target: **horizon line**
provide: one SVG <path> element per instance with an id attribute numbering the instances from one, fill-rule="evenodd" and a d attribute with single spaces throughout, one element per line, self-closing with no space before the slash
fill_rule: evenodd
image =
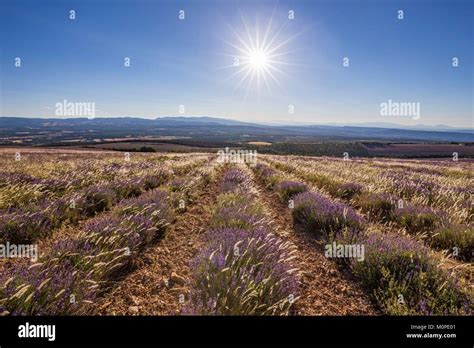
<path id="1" fill-rule="evenodd" d="M 93 120 L 97 118 L 102 119 L 115 119 L 119 118 L 124 119 L 129 118 L 133 119 L 148 120 L 152 121 L 155 120 L 167 118 L 207 118 L 221 120 L 231 121 L 256 125 L 297 127 L 300 126 L 328 126 L 341 127 L 348 126 L 366 128 L 388 128 L 397 129 L 391 127 L 414 128 L 432 128 L 435 130 L 441 128 L 451 129 L 452 131 L 457 130 L 467 130 L 474 131 L 474 126 L 454 126 L 442 124 L 418 124 L 410 125 L 388 122 L 383 122 L 379 121 L 354 123 L 355 122 L 336 122 L 316 123 L 318 122 L 282 121 L 274 120 L 263 122 L 254 122 L 233 118 L 228 118 L 220 116 L 194 115 L 168 115 L 166 116 L 145 117 L 141 116 L 96 116 L 92 117 L 82 116 L 69 116 L 65 117 L 57 116 L 0 116 L 0 118 L 33 119 L 66 120 L 81 119 Z"/>

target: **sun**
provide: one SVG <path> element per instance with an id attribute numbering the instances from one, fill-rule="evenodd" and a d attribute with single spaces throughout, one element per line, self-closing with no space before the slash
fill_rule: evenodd
<path id="1" fill-rule="evenodd" d="M 290 63 L 286 60 L 290 51 L 287 47 L 294 37 L 284 39 L 284 30 L 286 23 L 282 24 L 279 28 L 275 28 L 272 15 L 264 29 L 261 31 L 257 22 L 254 28 L 250 28 L 242 17 L 243 30 L 239 33 L 231 27 L 234 37 L 233 41 L 223 40 L 229 45 L 233 52 L 224 55 L 232 57 L 233 61 L 232 66 L 226 66 L 235 70 L 228 79 L 236 80 L 235 89 L 236 90 L 243 86 L 247 85 L 247 94 L 252 90 L 256 91 L 259 97 L 262 87 L 265 85 L 269 92 L 273 84 L 282 87 L 279 80 L 284 76 L 288 76 L 284 70 Z"/>
<path id="2" fill-rule="evenodd" d="M 270 64 L 268 56 L 266 52 L 255 50 L 256 51 L 249 52 L 248 60 L 249 64 L 253 70 L 259 70 L 264 71 L 264 70 L 269 68 Z"/>

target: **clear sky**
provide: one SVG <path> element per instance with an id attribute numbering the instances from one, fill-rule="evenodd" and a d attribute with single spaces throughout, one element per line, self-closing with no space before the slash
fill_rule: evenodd
<path id="1" fill-rule="evenodd" d="M 360 1 L 298 0 L 291 1 L 177 0 L 112 0 L 52 1 L 0 0 L 1 54 L 1 116 L 55 117 L 55 104 L 62 101 L 95 103 L 97 116 L 133 116 L 149 118 L 179 115 L 179 106 L 184 105 L 184 116 L 214 116 L 248 121 L 338 123 L 387 122 L 411 125 L 419 124 L 473 127 L 473 0 L 434 1 Z M 420 103 L 420 118 L 380 115 L 380 104 L 387 101 Z M 252 72 L 261 74 L 260 87 L 256 77 L 250 82 Z M 452 57 L 459 57 L 459 67 L 452 67 Z M 70 9 L 76 10 L 76 20 L 69 20 Z M 399 9 L 404 10 L 404 20 L 397 19 Z M 130 57 L 130 67 L 124 67 L 124 57 Z M 180 9 L 185 11 L 185 20 L 178 19 Z M 15 57 L 21 58 L 21 67 L 15 67 Z M 343 57 L 349 58 L 349 67 L 343 67 Z M 264 45 L 263 38 L 271 20 L 271 25 Z M 294 19 L 287 18 L 290 10 L 294 10 Z M 236 56 L 242 65 L 233 66 Z M 289 114 L 289 105 L 293 105 L 294 113 Z M 246 66 L 250 72 L 245 78 Z"/>

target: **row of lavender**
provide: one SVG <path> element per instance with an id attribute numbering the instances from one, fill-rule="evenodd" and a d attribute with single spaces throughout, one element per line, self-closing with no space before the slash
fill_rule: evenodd
<path id="1" fill-rule="evenodd" d="M 145 177 L 135 177 L 124 180 L 106 182 L 88 187 L 67 197 L 50 200 L 45 200 L 27 209 L 13 209 L 0 215 L 0 242 L 21 243 L 29 243 L 39 238 L 46 236 L 54 229 L 65 223 L 74 224 L 81 220 L 95 215 L 100 212 L 108 210 L 120 200 L 137 196 L 147 190 L 157 187 L 169 177 L 169 173 L 163 170 Z"/>
<path id="2" fill-rule="evenodd" d="M 10 209 L 0 214 L 0 242 L 20 243 L 29 243 L 47 235 L 54 229 L 64 224 L 74 224 L 83 219 L 94 216 L 100 212 L 109 210 L 121 200 L 137 196 L 162 184 L 173 175 L 188 171 L 203 161 L 193 161 L 179 166 L 175 166 L 172 171 L 164 166 L 155 166 L 142 173 L 126 178 L 117 179 L 110 182 L 106 181 L 86 187 L 63 197 L 44 200 L 22 209 Z"/>
<path id="3" fill-rule="evenodd" d="M 454 257 L 466 261 L 472 260 L 474 247 L 474 231 L 469 223 L 461 224 L 451 222 L 444 211 L 425 206 L 410 203 L 393 194 L 374 193 L 367 190 L 360 184 L 351 182 L 341 183 L 324 174 L 296 168 L 290 165 L 279 162 L 274 162 L 276 167 L 295 174 L 314 184 L 335 198 L 343 199 L 366 215 L 369 220 L 374 222 L 389 223 L 401 228 L 411 234 L 416 234 L 426 241 L 433 248 L 439 250 L 445 250 Z M 403 186 L 416 185 L 420 183 L 414 182 Z M 417 186 L 419 191 L 423 188 Z"/>
<path id="4" fill-rule="evenodd" d="M 335 245 L 337 250 L 348 250 L 345 246 L 358 246 L 364 253 L 362 258 L 351 257 L 342 252 L 337 260 L 353 272 L 370 291 L 374 299 L 384 313 L 391 314 L 421 314 L 425 315 L 472 314 L 474 310 L 472 294 L 458 284 L 456 277 L 439 268 L 437 261 L 428 248 L 408 237 L 401 235 L 367 230 L 367 221 L 349 206 L 332 200 L 315 192 L 311 192 L 305 184 L 300 182 L 284 181 L 273 168 L 260 164 L 254 168 L 258 176 L 281 197 L 282 202 L 286 204 L 291 200 L 293 204 L 292 214 L 295 225 L 331 244 Z"/>
<path id="5" fill-rule="evenodd" d="M 249 175 L 241 169 L 232 168 L 225 171 L 220 182 L 220 191 L 209 229 L 204 238 L 204 249 L 192 260 L 191 267 L 193 274 L 190 301 L 184 310 L 184 314 L 213 315 L 285 315 L 289 313 L 292 303 L 297 299 L 298 279 L 292 263 L 294 250 L 272 233 L 269 221 L 265 218 L 263 206 L 258 203 L 249 191 Z"/>
<path id="6" fill-rule="evenodd" d="M 153 190 L 136 197 L 123 200 L 108 213 L 88 220 L 78 233 L 47 245 L 47 250 L 34 265 L 26 261 L 5 264 L 0 277 L 0 314 L 23 315 L 55 315 L 86 314 L 91 310 L 94 301 L 113 279 L 131 268 L 134 258 L 149 245 L 163 236 L 169 224 L 173 222 L 177 210 L 183 208 L 176 203 L 183 200 L 182 186 L 175 185 L 171 181 L 170 186 Z M 204 176 L 193 172 L 194 179 L 189 180 L 195 187 L 203 181 Z"/>
<path id="7" fill-rule="evenodd" d="M 133 159 L 108 155 L 99 154 L 86 159 L 80 157 L 75 160 L 62 160 L 60 155 L 54 157 L 42 155 L 38 155 L 43 161 L 39 162 L 29 158 L 18 162 L 14 161 L 7 162 L 0 172 L 0 211 L 4 212 L 13 209 L 20 209 L 27 210 L 39 202 L 61 198 L 75 191 L 81 190 L 104 181 L 108 182 L 126 178 L 130 175 L 144 174 L 153 171 L 156 167 L 161 165 L 167 158 L 163 156 L 150 157 L 145 160 L 138 158 Z"/>
<path id="8" fill-rule="evenodd" d="M 411 200 L 416 203 L 441 208 L 454 203 L 459 199 L 466 200 L 472 195 L 472 165 L 468 162 L 453 162 L 448 166 L 439 161 L 432 165 L 428 160 L 417 163 L 412 161 L 394 162 L 386 162 L 382 160 L 353 159 L 344 161 L 326 158 L 316 160 L 304 161 L 318 172 L 325 171 L 327 175 L 332 175 L 352 181 L 359 181 L 367 184 L 370 180 L 377 181 L 377 185 L 373 186 L 387 192 L 391 192 L 405 199 Z M 459 214 L 458 218 L 468 220 L 474 218 L 472 209 L 470 214 Z M 304 163 L 300 160 L 295 163 Z"/>
<path id="9" fill-rule="evenodd" d="M 291 166 L 307 172 L 319 174 L 314 177 L 315 181 L 324 183 L 329 189 L 347 182 L 360 184 L 369 192 L 383 194 L 389 193 L 415 205 L 429 207 L 443 211 L 445 217 L 455 224 L 468 224 L 474 222 L 474 206 L 472 201 L 473 187 L 473 180 L 469 170 L 473 166 L 468 163 L 460 163 L 448 171 L 443 171 L 443 174 L 437 175 L 425 171 L 429 167 L 426 163 L 420 164 L 405 161 L 402 167 L 394 166 L 380 167 L 376 161 L 357 159 L 343 160 L 324 158 L 306 160 L 291 158 Z"/>

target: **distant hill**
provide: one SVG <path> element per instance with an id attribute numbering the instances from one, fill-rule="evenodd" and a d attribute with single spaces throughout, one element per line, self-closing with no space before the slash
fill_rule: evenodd
<path id="1" fill-rule="evenodd" d="M 252 123 L 243 122 L 235 120 L 204 116 L 200 117 L 192 117 L 171 116 L 167 117 L 158 117 L 154 119 L 158 124 L 163 125 L 167 124 L 170 125 L 176 125 L 180 124 L 191 125 L 224 125 L 233 126 L 237 125 L 254 126 L 258 125 L 263 126 L 263 125 Z"/>
<path id="2" fill-rule="evenodd" d="M 474 130 L 460 127 L 453 127 L 441 124 L 436 125 L 432 126 L 420 124 L 414 125 L 403 125 L 391 123 L 379 122 L 374 122 L 372 123 L 364 123 L 342 124 L 334 123 L 325 125 L 332 126 L 341 126 L 364 127 L 378 128 L 401 129 L 415 130 L 432 131 L 444 131 L 465 132 L 471 132 Z"/>
<path id="3" fill-rule="evenodd" d="M 157 137 L 170 136 L 181 138 L 204 139 L 211 142 L 236 141 L 302 142 L 351 140 L 352 141 L 390 141 L 397 142 L 404 141 L 427 142 L 474 142 L 474 132 L 470 130 L 455 130 L 436 126 L 434 130 L 365 126 L 313 125 L 266 125 L 212 117 L 162 117 L 154 119 L 146 119 L 135 117 L 123 117 L 103 118 L 99 117 L 94 119 L 81 118 L 51 119 L 45 118 L 0 117 L 0 140 L 4 145 L 6 137 L 41 145 L 53 142 L 76 141 L 87 142 L 93 139 L 109 138 L 153 136 Z"/>

